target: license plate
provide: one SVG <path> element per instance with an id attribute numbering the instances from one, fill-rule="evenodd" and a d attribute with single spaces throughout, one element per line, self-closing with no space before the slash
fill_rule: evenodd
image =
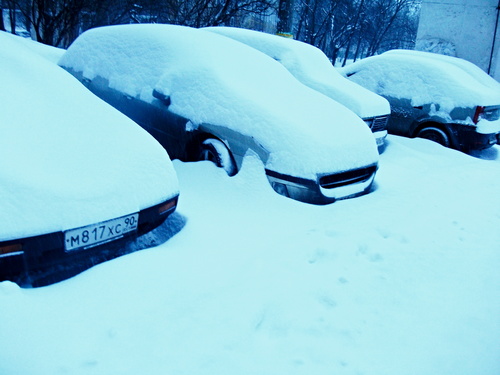
<path id="1" fill-rule="evenodd" d="M 125 234 L 136 231 L 138 226 L 138 213 L 132 214 L 102 222 L 70 230 L 64 232 L 65 242 L 65 250 L 70 251 L 88 248 L 123 237 Z"/>

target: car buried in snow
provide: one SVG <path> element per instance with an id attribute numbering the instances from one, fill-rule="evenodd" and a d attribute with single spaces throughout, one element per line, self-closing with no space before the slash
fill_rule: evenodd
<path id="1" fill-rule="evenodd" d="M 394 50 L 358 61 L 341 69 L 342 75 L 389 100 L 392 113 L 388 125 L 389 133 L 409 137 L 420 137 L 432 140 L 444 146 L 466 152 L 488 148 L 497 143 L 497 138 L 500 131 L 500 84 L 476 66 L 462 59 L 432 53 L 406 50 Z"/>
<path id="2" fill-rule="evenodd" d="M 384 142 L 387 135 L 387 123 L 390 113 L 390 105 L 386 99 L 350 81 L 341 75 L 332 64 L 326 55 L 319 49 L 309 44 L 289 38 L 257 31 L 239 28 L 220 26 L 216 27 L 209 27 L 202 29 L 225 36 L 243 43 L 264 53 L 279 62 L 297 79 L 304 84 L 333 99 L 345 106 L 362 118 L 371 130 L 375 138 L 380 151 L 384 149 Z"/>
<path id="3" fill-rule="evenodd" d="M 286 69 L 273 59 L 241 43 L 207 31 L 182 26 L 150 24 L 101 27 L 89 30 L 79 36 L 60 59 L 59 64 L 77 78 L 91 91 L 127 115 L 149 132 L 165 147 L 171 158 L 186 161 L 211 160 L 231 176 L 238 172 L 247 153 L 256 154 L 264 164 L 266 175 L 273 189 L 283 195 L 301 201 L 316 204 L 326 204 L 336 200 L 366 193 L 370 190 L 378 165 L 378 152 L 372 134 L 361 119 L 342 105 L 298 82 Z"/>
<path id="4" fill-rule="evenodd" d="M 54 63 L 48 61 L 0 31 L 0 82 L 0 101 L 2 105 L 0 116 L 0 193 L 0 281 L 10 280 L 22 285 L 41 286 L 67 278 L 95 264 L 123 254 L 125 246 L 132 245 L 136 236 L 150 231 L 162 223 L 176 208 L 179 193 L 177 178 L 169 156 L 157 141 L 127 117 L 90 93 L 73 77 Z"/>

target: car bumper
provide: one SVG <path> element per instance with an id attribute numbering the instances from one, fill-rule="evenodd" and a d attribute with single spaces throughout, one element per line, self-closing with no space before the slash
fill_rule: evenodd
<path id="1" fill-rule="evenodd" d="M 280 194 L 302 202 L 321 205 L 332 203 L 337 200 L 349 198 L 365 194 L 369 192 L 373 182 L 377 168 L 376 164 L 367 167 L 339 173 L 327 175 L 319 175 L 316 181 L 282 174 L 266 169 L 266 174 L 269 181 L 274 190 Z"/>
<path id="2" fill-rule="evenodd" d="M 455 124 L 453 131 L 456 135 L 458 146 L 457 148 L 463 151 L 476 150 L 480 150 L 490 148 L 498 142 L 498 137 L 497 133 L 485 134 L 477 132 L 475 127 L 461 124 Z"/>
<path id="3" fill-rule="evenodd" d="M 21 285 L 41 286 L 70 277 L 89 268 L 94 265 L 117 257 L 125 254 L 124 246 L 139 236 L 152 230 L 163 223 L 169 215 L 175 211 L 177 205 L 178 195 L 160 204 L 139 211 L 137 230 L 123 234 L 111 240 L 74 250 L 68 250 L 65 244 L 65 232 L 57 232 L 19 239 L 0 242 L 0 281 L 10 280 Z"/>
<path id="4" fill-rule="evenodd" d="M 387 130 L 382 130 L 384 131 L 378 131 L 373 133 L 373 134 L 375 138 L 377 147 L 379 151 L 379 153 L 384 149 L 385 145 L 385 140 L 387 136 L 388 133 Z"/>

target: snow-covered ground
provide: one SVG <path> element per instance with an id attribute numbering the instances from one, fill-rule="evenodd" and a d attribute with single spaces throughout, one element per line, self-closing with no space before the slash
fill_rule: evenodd
<path id="1" fill-rule="evenodd" d="M 104 263 L 61 283 L 37 289 L 21 289 L 11 282 L 0 283 L 0 375 L 103 374 L 274 375 L 278 374 L 491 375 L 500 374 L 500 222 L 500 146 L 495 146 L 476 158 L 440 146 L 429 141 L 389 136 L 387 150 L 382 154 L 374 193 L 324 206 L 307 205 L 274 194 L 264 175 L 260 161 L 248 156 L 240 173 L 232 178 L 209 162 L 189 163 L 173 162 L 180 181 L 181 197 L 177 212 L 163 227 L 178 226 L 180 231 L 161 246 L 144 250 Z"/>
<path id="2" fill-rule="evenodd" d="M 371 194 L 325 206 L 312 206 L 276 195 L 265 178 L 262 162 L 248 155 L 240 172 L 232 178 L 209 162 L 185 163 L 174 161 L 181 193 L 177 212 L 149 238 L 171 236 L 165 243 L 98 265 L 68 280 L 43 288 L 23 289 L 10 282 L 0 283 L 0 375 L 168 375 L 306 375 L 499 375 L 500 369 L 500 149 L 498 145 L 473 157 L 424 140 L 389 136 Z"/>

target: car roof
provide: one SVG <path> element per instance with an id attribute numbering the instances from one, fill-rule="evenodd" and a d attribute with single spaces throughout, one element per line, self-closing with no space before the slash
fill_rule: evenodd
<path id="1" fill-rule="evenodd" d="M 457 107 L 472 107 L 478 105 L 500 105 L 500 91 L 493 89 L 489 86 L 484 85 L 459 64 L 451 63 L 446 59 L 433 57 L 426 53 L 415 53 L 411 51 L 407 53 L 399 52 L 385 53 L 360 60 L 343 68 L 341 72 L 353 81 L 381 95 L 389 97 L 411 99 L 412 105 L 417 106 L 432 103 L 439 104 L 442 110 L 449 111 Z"/>
<path id="2" fill-rule="evenodd" d="M 203 28 L 205 30 L 232 38 L 258 50 L 278 61 L 302 83 L 334 99 L 349 108 L 363 118 L 390 114 L 390 104 L 383 98 L 348 80 L 340 74 L 327 57 L 319 48 L 303 42 L 289 38 L 241 28 L 220 26 Z"/>
<path id="3" fill-rule="evenodd" d="M 476 65 L 464 59 L 436 53 L 421 51 L 397 49 L 384 52 L 385 55 L 398 54 L 408 56 L 417 56 L 430 59 L 433 59 L 454 65 L 467 73 L 476 79 L 482 84 L 492 89 L 500 91 L 500 83 Z"/>

